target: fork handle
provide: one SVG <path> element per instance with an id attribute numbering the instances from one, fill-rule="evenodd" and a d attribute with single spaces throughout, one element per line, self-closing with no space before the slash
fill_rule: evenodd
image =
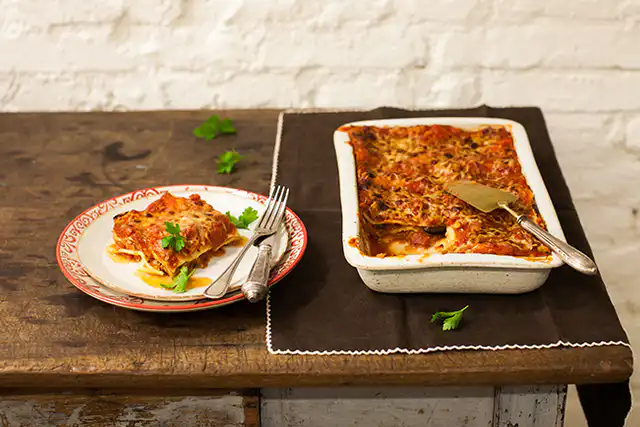
<path id="1" fill-rule="evenodd" d="M 253 303 L 257 302 L 263 299 L 269 291 L 267 285 L 271 268 L 271 261 L 272 247 L 268 244 L 263 244 L 259 246 L 258 255 L 246 281 L 242 286 L 243 293 L 248 300 Z"/>
<path id="2" fill-rule="evenodd" d="M 598 270 L 596 264 L 586 255 L 575 248 L 552 235 L 540 227 L 533 221 L 525 215 L 521 215 L 516 219 L 517 223 L 540 240 L 554 252 L 567 264 L 576 270 L 587 275 L 595 275 Z"/>
<path id="3" fill-rule="evenodd" d="M 231 282 L 232 277 L 247 251 L 251 248 L 256 240 L 261 236 L 254 233 L 243 247 L 240 252 L 233 261 L 227 268 L 203 293 L 206 297 L 215 299 L 220 298 L 225 295 Z"/>

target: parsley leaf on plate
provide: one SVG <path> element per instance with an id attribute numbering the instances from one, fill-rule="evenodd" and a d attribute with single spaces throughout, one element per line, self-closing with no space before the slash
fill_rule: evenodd
<path id="1" fill-rule="evenodd" d="M 247 207 L 243 212 L 239 218 L 240 221 L 247 225 L 247 226 L 253 222 L 258 219 L 258 211 L 250 207 Z"/>
<path id="2" fill-rule="evenodd" d="M 258 214 L 257 210 L 256 210 L 251 207 L 247 207 L 238 218 L 231 215 L 229 211 L 225 212 L 230 221 L 239 229 L 247 229 L 249 225 L 253 222 L 258 218 Z"/>
<path id="3" fill-rule="evenodd" d="M 232 134 L 236 133 L 236 129 L 233 126 L 231 119 L 220 119 L 217 115 L 213 115 L 198 127 L 193 130 L 193 134 L 197 137 L 203 138 L 209 140 L 216 138 L 220 134 Z"/>
<path id="4" fill-rule="evenodd" d="M 177 252 L 181 251 L 185 245 L 185 238 L 180 235 L 180 227 L 178 223 L 174 224 L 169 222 L 165 222 L 165 228 L 169 235 L 164 237 L 161 242 L 163 248 L 173 248 Z"/>
<path id="5" fill-rule="evenodd" d="M 457 329 L 459 325 L 462 318 L 463 312 L 469 307 L 468 305 L 463 308 L 457 311 L 451 312 L 437 312 L 433 314 L 431 319 L 431 323 L 435 323 L 439 320 L 443 320 L 442 327 L 443 331 L 452 330 Z"/>
<path id="6" fill-rule="evenodd" d="M 180 271 L 180 272 L 174 279 L 174 286 L 173 290 L 177 293 L 182 293 L 186 292 L 186 287 L 188 280 L 191 276 L 194 273 L 195 269 L 189 272 L 187 267 L 183 266 Z"/>
<path id="7" fill-rule="evenodd" d="M 237 151 L 233 150 L 231 151 L 227 151 L 221 155 L 219 157 L 217 161 L 217 172 L 220 174 L 227 174 L 231 173 L 234 168 L 235 164 L 243 158 Z"/>
<path id="8" fill-rule="evenodd" d="M 162 288 L 171 289 L 177 293 L 182 293 L 186 292 L 186 287 L 189 279 L 193 273 L 194 273 L 195 269 L 190 272 L 189 271 L 187 266 L 183 266 L 180 270 L 179 274 L 175 276 L 171 284 L 161 284 Z"/>

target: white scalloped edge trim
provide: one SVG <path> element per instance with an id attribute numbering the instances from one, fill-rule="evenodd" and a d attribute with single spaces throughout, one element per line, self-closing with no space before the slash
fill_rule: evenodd
<path id="1" fill-rule="evenodd" d="M 493 351 L 518 349 L 522 350 L 545 349 L 564 347 L 582 348 L 604 346 L 623 346 L 631 348 L 631 344 L 621 341 L 608 341 L 575 343 L 561 340 L 549 344 L 529 345 L 509 344 L 497 346 L 469 345 L 442 346 L 414 349 L 396 347 L 392 349 L 368 350 L 326 350 L 322 351 L 294 350 L 287 349 L 283 350 L 273 348 L 271 325 L 271 294 L 269 293 L 266 299 L 266 328 L 265 339 L 268 352 L 275 355 L 379 355 L 402 354 L 423 354 L 440 351 L 463 350 L 488 350 Z M 284 118 L 285 114 L 333 113 L 346 112 L 365 112 L 370 110 L 352 109 L 289 109 L 280 113 L 278 117 L 277 128 L 274 150 L 271 181 L 270 186 L 272 190 L 277 180 L 279 155 L 280 151 Z"/>
<path id="2" fill-rule="evenodd" d="M 283 126 L 283 121 L 285 112 L 281 112 L 278 117 L 277 124 L 277 128 L 274 149 L 272 164 L 272 173 L 270 185 L 270 193 L 274 187 L 277 180 L 278 170 L 278 163 L 281 143 L 281 139 Z"/>

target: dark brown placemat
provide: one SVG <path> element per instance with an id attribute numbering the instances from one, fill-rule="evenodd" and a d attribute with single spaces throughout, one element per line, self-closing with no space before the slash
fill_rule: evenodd
<path id="1" fill-rule="evenodd" d="M 390 108 L 381 108 L 366 112 L 316 113 L 286 113 L 282 114 L 277 155 L 277 182 L 291 188 L 290 206 L 307 225 L 309 240 L 306 255 L 287 279 L 292 285 L 274 287 L 268 302 L 268 348 L 273 353 L 284 354 L 291 353 L 314 354 L 383 352 L 421 352 L 462 349 L 538 348 L 565 345 L 579 346 L 588 345 L 627 344 L 628 340 L 599 276 L 584 276 L 565 266 L 553 270 L 546 283 L 539 290 L 521 295 L 422 294 L 381 294 L 369 290 L 344 258 L 341 241 L 341 220 L 337 166 L 333 144 L 333 131 L 342 124 L 355 120 L 437 116 L 468 116 L 505 118 L 520 122 L 527 130 L 535 157 L 568 241 L 585 253 L 592 254 L 557 162 L 541 111 L 536 108 L 496 108 L 483 107 L 464 110 L 411 111 Z M 454 332 L 445 333 L 437 326 L 430 323 L 431 313 L 458 309 L 468 304 L 471 308 L 465 312 L 463 327 Z"/>

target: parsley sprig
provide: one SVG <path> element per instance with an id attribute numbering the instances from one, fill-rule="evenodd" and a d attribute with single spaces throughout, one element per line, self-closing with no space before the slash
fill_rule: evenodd
<path id="1" fill-rule="evenodd" d="M 248 226 L 258 218 L 258 212 L 251 207 L 247 207 L 238 218 L 231 215 L 229 211 L 225 212 L 230 221 L 239 229 L 248 229 Z"/>
<path id="2" fill-rule="evenodd" d="M 212 115 L 203 123 L 198 127 L 193 130 L 193 134 L 197 137 L 200 137 L 209 140 L 216 138 L 220 134 L 234 134 L 237 132 L 232 123 L 231 119 L 221 119 L 216 115 Z"/>
<path id="3" fill-rule="evenodd" d="M 457 329 L 459 325 L 462 318 L 463 312 L 469 307 L 468 305 L 463 308 L 457 311 L 449 312 L 437 312 L 433 314 L 431 319 L 431 323 L 435 323 L 439 320 L 443 320 L 442 327 L 443 331 L 453 330 Z"/>
<path id="4" fill-rule="evenodd" d="M 193 130 L 193 134 L 197 137 L 203 138 L 208 141 L 224 134 L 234 134 L 237 132 L 231 120 L 227 118 L 223 119 L 214 114 L 208 118 L 205 122 Z M 234 150 L 227 151 L 220 155 L 217 160 L 217 172 L 220 174 L 230 174 L 236 166 L 234 165 L 244 157 Z"/>
<path id="5" fill-rule="evenodd" d="M 240 155 L 235 149 L 233 150 L 224 152 L 217 160 L 217 172 L 220 174 L 230 174 L 233 170 L 236 163 L 241 160 L 244 156 Z"/>
<path id="6" fill-rule="evenodd" d="M 183 266 L 180 270 L 179 274 L 175 276 L 171 284 L 162 284 L 161 286 L 167 289 L 170 289 L 177 293 L 182 293 L 186 292 L 186 287 L 189 279 L 193 273 L 194 273 L 195 269 L 190 272 L 189 271 L 187 266 Z"/>
<path id="7" fill-rule="evenodd" d="M 185 245 L 185 238 L 180 235 L 180 227 L 178 223 L 174 224 L 169 222 L 165 222 L 165 229 L 170 234 L 162 239 L 162 248 L 168 248 L 166 247 L 172 248 L 177 252 L 181 251 Z"/>

